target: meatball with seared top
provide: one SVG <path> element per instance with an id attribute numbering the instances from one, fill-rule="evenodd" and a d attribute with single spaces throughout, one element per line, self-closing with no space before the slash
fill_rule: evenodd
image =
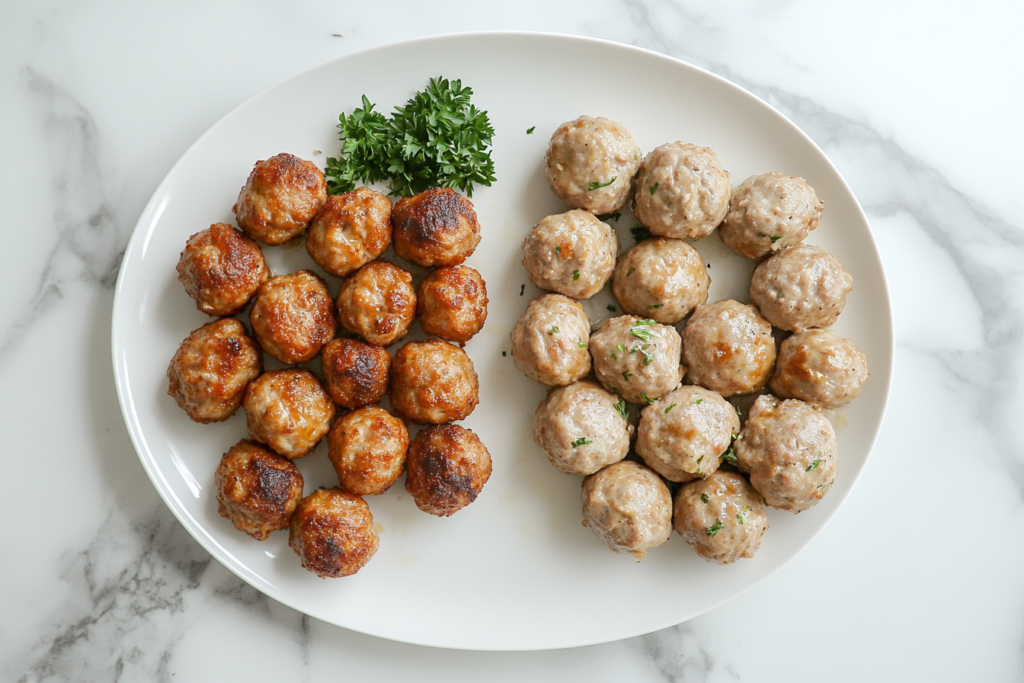
<path id="1" fill-rule="evenodd" d="M 486 320 L 488 299 L 485 282 L 478 271 L 465 265 L 440 267 L 420 284 L 417 295 L 417 311 L 421 327 L 425 333 L 453 342 L 464 344 L 481 330 Z"/>
<path id="2" fill-rule="evenodd" d="M 489 453 L 475 433 L 458 425 L 443 424 L 428 427 L 417 434 L 409 450 L 406 465 L 407 472 L 405 488 L 412 496 L 419 509 L 430 514 L 443 517 L 450 516 L 476 500 L 490 476 L 492 464 Z"/>
<path id="3" fill-rule="evenodd" d="M 802 178 L 774 172 L 749 177 L 737 187 L 730 198 L 728 211 L 720 229 L 721 240 L 736 253 L 747 258 L 757 259 L 801 242 L 818 226 L 823 206 L 812 187 Z"/>
<path id="4" fill-rule="evenodd" d="M 387 392 L 389 371 L 391 362 L 390 356 L 385 349 L 356 339 L 348 338 L 338 338 L 327 344 L 323 349 L 321 356 L 321 366 L 327 391 L 333 401 L 340 406 L 352 410 L 368 405 L 379 403 Z"/>
<path id="5" fill-rule="evenodd" d="M 636 462 L 625 460 L 610 465 L 585 478 L 582 485 L 583 521 L 607 547 L 616 552 L 632 554 L 638 562 L 643 559 L 647 551 L 666 542 L 672 532 L 672 498 L 667 486 L 652 470 Z"/>
<path id="6" fill-rule="evenodd" d="M 664 324 L 674 324 L 685 318 L 697 306 L 706 302 L 711 281 L 702 258 L 697 250 L 684 241 L 664 238 L 646 239 L 634 246 L 616 266 L 613 287 L 615 297 L 625 312 L 651 319 Z"/>
<path id="7" fill-rule="evenodd" d="M 628 200 L 632 187 L 632 179 L 641 160 L 641 152 L 630 132 L 620 123 L 601 117 L 580 116 L 559 126 L 552 135 L 545 156 L 545 174 L 554 193 L 571 207 L 585 209 L 595 214 L 611 213 L 623 207 Z"/>
<path id="8" fill-rule="evenodd" d="M 344 276 L 381 255 L 391 243 L 391 224 L 392 202 L 384 195 L 365 187 L 361 187 L 351 192 L 330 196 L 310 224 L 307 234 L 305 246 L 308 253 L 319 266 L 332 275 Z"/>
<path id="9" fill-rule="evenodd" d="M 724 565 L 732 563 L 742 558 L 753 558 L 769 525 L 761 497 L 741 474 L 719 470 L 703 480 L 698 479 L 683 486 L 676 493 L 673 514 L 673 527 L 702 559 Z"/>
<path id="10" fill-rule="evenodd" d="M 247 427 L 251 438 L 266 445 L 279 454 L 294 459 L 307 455 L 328 432 L 335 413 L 335 406 L 317 378 L 306 370 L 292 369 L 266 372 L 248 386 L 245 393 L 244 405 L 246 412 Z"/>
<path id="11" fill-rule="evenodd" d="M 762 263 L 754 270 L 750 288 L 750 298 L 769 322 L 780 329 L 798 332 L 813 328 L 827 327 L 834 323 L 844 308 L 847 294 L 853 289 L 853 279 L 834 256 L 818 246 L 799 244 L 782 250 Z"/>
<path id="12" fill-rule="evenodd" d="M 763 318 L 755 307 L 732 300 L 724 300 L 698 307 L 689 320 L 683 333 L 684 361 L 689 369 L 688 377 L 693 382 L 725 396 L 748 394 L 761 390 L 767 382 L 776 358 L 776 348 L 770 324 Z"/>
<path id="13" fill-rule="evenodd" d="M 331 430 L 328 439 L 330 459 L 342 485 L 346 490 L 359 495 L 371 495 L 384 493 L 402 473 L 409 444 L 409 435 L 402 420 L 393 416 L 381 407 L 369 406 L 351 412 L 337 420 Z"/>
<path id="14" fill-rule="evenodd" d="M 293 274 L 272 277 L 260 287 L 250 314 L 250 320 L 257 340 L 264 351 L 286 364 L 293 364 L 311 360 L 334 336 L 337 324 L 333 305 L 325 283 L 319 276 L 309 270 L 301 270 Z"/>
<path id="15" fill-rule="evenodd" d="M 336 488 L 326 489 L 320 488 L 301 501 L 292 517 L 289 529 L 289 545 L 300 558 L 302 567 L 324 578 L 335 578 L 353 575 L 366 565 L 378 549 L 379 539 L 373 525 L 373 519 L 369 507 L 360 496 Z"/>
<path id="16" fill-rule="evenodd" d="M 472 203 L 449 188 L 427 190 L 417 195 L 400 199 L 394 207 L 392 218 L 394 251 L 400 257 L 421 266 L 438 266 L 457 265 L 472 255 L 481 239 L 480 229 Z"/>
<path id="17" fill-rule="evenodd" d="M 260 541 L 265 540 L 274 531 L 287 528 L 303 492 L 303 477 L 291 461 L 249 440 L 241 440 L 224 454 L 216 470 L 215 477 L 219 515 L 231 521 L 235 528 Z"/>
<path id="18" fill-rule="evenodd" d="M 258 289 L 270 276 L 261 251 L 256 242 L 239 231 L 226 224 L 218 223 L 191 236 L 181 254 L 177 267 L 178 278 L 184 286 L 187 293 L 196 303 L 198 309 L 205 313 L 216 316 L 233 315 L 241 311 Z"/>
<path id="19" fill-rule="evenodd" d="M 269 245 L 279 245 L 302 233 L 327 200 L 326 180 L 315 164 L 287 153 L 282 153 L 268 159 L 257 162 L 239 194 L 237 202 L 233 208 L 239 228 L 255 239 Z"/>
<path id="20" fill-rule="evenodd" d="M 531 229 L 522 243 L 522 263 L 531 281 L 540 289 L 559 293 L 577 299 L 588 299 L 599 293 L 613 273 L 619 248 L 618 238 L 612 228 L 587 211 L 576 210 L 565 213 L 547 216 Z"/>
<path id="21" fill-rule="evenodd" d="M 538 406 L 534 417 L 533 438 L 545 453 L 553 466 L 563 473 L 585 475 L 592 474 L 605 466 L 623 459 L 628 454 L 633 427 L 628 421 L 625 403 L 593 381 L 583 380 L 565 387 L 555 388 Z"/>
<path id="22" fill-rule="evenodd" d="M 373 344 L 385 347 L 406 336 L 409 327 L 415 317 L 416 307 L 416 295 L 412 285 L 412 276 L 408 271 L 385 261 L 374 261 L 363 266 L 343 282 L 337 299 L 338 315 L 341 325 Z"/>
<path id="23" fill-rule="evenodd" d="M 549 294 L 533 299 L 511 333 L 511 352 L 516 368 L 528 378 L 549 386 L 564 386 L 581 379 L 589 373 L 591 365 L 588 343 L 590 335 L 590 324 L 585 310 L 578 302 L 558 294 Z"/>
<path id="24" fill-rule="evenodd" d="M 465 419 L 475 408 L 478 403 L 479 381 L 471 360 L 464 350 L 447 342 L 436 339 L 405 343 L 396 353 L 391 366 L 390 388 L 389 395 L 392 407 L 397 412 L 413 422 L 431 424 L 438 424 Z"/>
<path id="25" fill-rule="evenodd" d="M 633 316 L 619 316 L 606 321 L 592 335 L 589 346 L 596 376 L 605 388 L 632 403 L 650 404 L 679 385 L 685 372 L 681 362 L 682 340 L 675 328 Z"/>
<path id="26" fill-rule="evenodd" d="M 792 335 L 782 342 L 776 367 L 770 385 L 775 394 L 785 398 L 797 398 L 825 409 L 835 409 L 845 406 L 859 395 L 863 384 L 869 376 L 865 355 L 848 339 L 841 337 L 830 330 L 810 330 Z"/>

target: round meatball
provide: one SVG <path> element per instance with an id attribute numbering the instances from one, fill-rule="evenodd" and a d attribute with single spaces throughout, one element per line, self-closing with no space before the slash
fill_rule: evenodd
<path id="1" fill-rule="evenodd" d="M 430 189 L 412 197 L 404 197 L 395 205 L 392 217 L 394 250 L 399 257 L 422 266 L 444 266 L 460 264 L 474 252 L 481 239 L 480 229 L 472 203 L 449 188 Z"/>
<path id="2" fill-rule="evenodd" d="M 397 352 L 391 365 L 390 400 L 393 409 L 413 422 L 431 424 L 440 424 L 464 419 L 472 413 L 478 403 L 479 381 L 471 360 L 464 350 L 441 340 L 431 339 L 423 341 L 405 343 Z"/>
<path id="3" fill-rule="evenodd" d="M 830 330 L 810 330 L 792 335 L 781 343 L 777 367 L 769 385 L 778 396 L 788 398 L 797 398 L 825 409 L 835 409 L 846 405 L 859 395 L 863 384 L 869 376 L 865 355 L 849 340 L 839 336 Z"/>
<path id="4" fill-rule="evenodd" d="M 538 406 L 534 417 L 533 438 L 545 453 L 553 466 L 561 472 L 568 474 L 589 475 L 610 464 L 621 460 L 628 454 L 633 427 L 628 421 L 625 403 L 592 381 L 584 380 L 552 391 Z"/>
<path id="5" fill-rule="evenodd" d="M 326 489 L 320 488 L 301 501 L 292 517 L 289 529 L 289 545 L 299 557 L 303 568 L 315 573 L 322 578 L 335 578 L 355 574 L 369 561 L 378 549 L 379 539 L 373 525 L 373 519 L 369 507 L 361 497 L 338 488 Z"/>
<path id="6" fill-rule="evenodd" d="M 603 117 L 582 116 L 574 120 L 561 124 L 552 135 L 545 157 L 545 174 L 554 193 L 571 207 L 585 209 L 595 214 L 611 213 L 620 209 L 626 204 L 632 189 L 631 181 L 641 161 L 641 152 L 630 132 L 621 124 Z"/>
<path id="7" fill-rule="evenodd" d="M 761 390 L 767 382 L 776 358 L 776 349 L 771 326 L 760 314 L 755 307 L 732 300 L 725 300 L 698 307 L 691 317 L 683 333 L 684 361 L 689 369 L 689 379 L 694 383 L 726 396 L 754 393 Z"/>
<path id="8" fill-rule="evenodd" d="M 706 302 L 711 281 L 702 258 L 695 248 L 680 240 L 661 238 L 645 240 L 634 246 L 616 266 L 613 287 L 613 292 L 622 309 L 626 312 L 668 324 L 677 323 L 690 314 L 695 307 Z"/>
<path id="9" fill-rule="evenodd" d="M 650 404 L 679 385 L 686 369 L 680 365 L 682 341 L 675 328 L 632 316 L 622 316 L 608 319 L 590 338 L 590 348 L 596 377 L 606 388 L 630 402 Z"/>
<path id="10" fill-rule="evenodd" d="M 547 216 L 531 229 L 522 243 L 522 263 L 531 281 L 540 289 L 559 293 L 577 299 L 587 299 L 599 293 L 613 273 L 619 249 L 618 239 L 612 228 L 587 211 L 575 210 L 566 213 Z"/>
<path id="11" fill-rule="evenodd" d="M 722 221 L 728 208 L 731 189 L 731 178 L 712 149 L 681 142 L 661 145 L 647 155 L 637 172 L 633 208 L 636 218 L 655 235 L 680 239 L 687 238 L 700 239 L 709 235 Z"/>
<path id="12" fill-rule="evenodd" d="M 668 488 L 658 475 L 646 467 L 633 461 L 621 461 L 612 464 L 585 478 L 582 485 L 583 521 L 607 547 L 618 553 L 630 553 L 640 562 L 647 551 L 666 542 L 672 532 L 672 499 Z"/>
<path id="13" fill-rule="evenodd" d="M 342 485 L 347 491 L 360 495 L 383 494 L 402 474 L 409 443 L 409 435 L 402 420 L 393 416 L 382 408 L 372 406 L 358 409 L 337 420 L 332 428 L 328 439 L 330 459 Z"/>
<path id="14" fill-rule="evenodd" d="M 321 356 L 321 366 L 327 391 L 333 402 L 345 408 L 352 410 L 365 406 L 379 403 L 387 392 L 391 357 L 385 349 L 356 339 L 346 338 L 338 338 L 327 344 L 323 349 Z"/>
<path id="15" fill-rule="evenodd" d="M 406 489 L 412 496 L 418 508 L 424 512 L 441 517 L 450 516 L 476 500 L 490 476 L 492 467 L 489 453 L 475 433 L 458 425 L 444 424 L 428 427 L 417 434 L 409 450 L 407 461 Z"/>
<path id="16" fill-rule="evenodd" d="M 306 456 L 328 432 L 335 413 L 335 406 L 315 376 L 305 370 L 292 369 L 266 372 L 248 386 L 245 393 L 244 403 L 248 431 L 251 438 L 266 445 L 279 454 L 292 459 Z"/>
<path id="17" fill-rule="evenodd" d="M 673 515 L 673 527 L 703 559 L 724 565 L 732 563 L 739 559 L 753 557 L 760 545 L 768 524 L 761 497 L 741 474 L 719 470 L 703 480 L 695 480 L 681 487 L 676 493 Z"/>
<path id="18" fill-rule="evenodd" d="M 588 348 L 590 333 L 590 323 L 585 310 L 578 302 L 558 294 L 549 294 L 533 299 L 511 333 L 511 351 L 516 368 L 528 378 L 549 386 L 564 386 L 583 378 L 591 370 L 591 360 Z"/>
<path id="19" fill-rule="evenodd" d="M 224 454 L 216 470 L 215 477 L 219 514 L 231 521 L 235 528 L 258 540 L 265 540 L 273 532 L 287 527 L 303 493 L 303 477 L 291 461 L 249 440 L 241 440 Z"/>
<path id="20" fill-rule="evenodd" d="M 302 233 L 327 200 L 327 188 L 324 176 L 315 164 L 286 153 L 282 153 L 256 163 L 247 181 L 240 191 L 237 202 L 233 208 L 239 227 L 254 239 L 269 245 L 279 245 Z"/>
<path id="21" fill-rule="evenodd" d="M 761 494 L 768 506 L 798 513 L 813 507 L 831 488 L 836 477 L 838 447 L 836 434 L 831 424 L 819 409 L 802 401 L 793 399 L 781 401 L 770 395 L 759 396 L 750 411 L 743 431 L 734 445 L 738 468 L 750 474 L 750 484 Z"/>
<path id="22" fill-rule="evenodd" d="M 241 311 L 263 282 L 269 278 L 269 271 L 259 247 L 253 240 L 226 224 L 218 223 L 191 236 L 182 252 L 177 266 L 178 278 L 184 286 L 187 293 L 196 303 L 198 309 L 205 313 L 216 316 L 229 316 Z"/>
<path id="23" fill-rule="evenodd" d="M 241 405 L 246 386 L 262 372 L 262 357 L 254 341 L 246 335 L 244 326 L 235 319 L 225 318 L 207 324 L 191 333 L 181 344 L 172 359 L 167 370 L 168 393 L 194 422 L 208 423 L 226 420 Z"/>
<path id="24" fill-rule="evenodd" d="M 264 351 L 286 364 L 293 364 L 307 361 L 315 357 L 322 347 L 334 337 L 337 323 L 332 302 L 325 283 L 319 276 L 309 270 L 301 270 L 293 274 L 272 277 L 260 287 L 250 314 L 250 320 L 257 340 Z"/>
<path id="25" fill-rule="evenodd" d="M 342 326 L 359 335 L 372 344 L 385 347 L 406 336 L 416 313 L 416 295 L 412 283 L 412 274 L 393 264 L 381 261 L 374 261 L 363 266 L 342 283 L 337 302 L 339 320 Z"/>
<path id="26" fill-rule="evenodd" d="M 771 324 L 782 329 L 798 332 L 813 328 L 826 327 L 834 324 L 844 307 L 847 294 L 852 290 L 853 277 L 846 272 L 836 258 L 820 247 L 801 244 L 784 249 L 759 265 L 753 273 L 750 289 L 751 300 Z"/>
<path id="27" fill-rule="evenodd" d="M 391 221 L 392 203 L 385 195 L 362 186 L 352 192 L 330 196 L 315 217 L 309 227 L 305 244 L 307 252 L 319 266 L 332 275 L 344 276 L 381 255 L 391 243 Z"/>
<path id="28" fill-rule="evenodd" d="M 488 299 L 485 283 L 477 270 L 464 265 L 440 267 L 420 284 L 417 295 L 417 310 L 421 327 L 425 333 L 450 341 L 464 344 L 481 330 L 486 320 Z"/>
<path id="29" fill-rule="evenodd" d="M 735 189 L 729 201 L 729 208 L 720 229 L 721 240 L 736 253 L 751 259 L 757 259 L 803 241 L 811 230 L 817 227 L 823 208 L 823 203 L 804 179 L 775 172 L 749 177 Z"/>

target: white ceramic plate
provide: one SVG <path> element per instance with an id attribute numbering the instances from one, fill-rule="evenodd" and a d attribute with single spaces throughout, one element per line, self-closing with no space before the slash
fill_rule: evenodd
<path id="1" fill-rule="evenodd" d="M 865 217 L 847 184 L 819 148 L 786 118 L 746 91 L 710 73 L 659 54 L 598 40 L 552 35 L 493 33 L 446 36 L 388 46 L 340 58 L 285 80 L 245 102 L 206 132 L 172 168 L 143 212 L 124 257 L 114 302 L 113 355 L 118 393 L 128 429 L 147 473 L 175 516 L 214 557 L 260 591 L 304 613 L 347 628 L 405 642 L 462 649 L 519 650 L 580 646 L 638 635 L 685 621 L 741 593 L 783 565 L 819 532 L 849 494 L 868 457 L 883 419 L 890 385 L 893 343 L 890 305 L 882 265 Z M 579 478 L 558 474 L 531 440 L 532 415 L 546 389 L 520 376 L 507 356 L 509 332 L 535 291 L 519 263 L 521 237 L 541 216 L 566 210 L 547 188 L 541 163 L 549 136 L 558 124 L 585 113 L 624 122 L 645 153 L 660 144 L 680 139 L 714 148 L 735 181 L 773 169 L 806 177 L 826 204 L 823 219 L 808 241 L 831 250 L 855 277 L 855 288 L 835 329 L 854 340 L 869 358 L 871 377 L 859 399 L 833 417 L 841 444 L 837 484 L 819 506 L 798 516 L 770 510 L 770 528 L 756 557 L 723 567 L 701 561 L 677 535 L 637 565 L 631 556 L 611 553 L 580 523 Z M 365 94 L 387 113 L 438 74 L 461 80 L 475 89 L 474 102 L 489 112 L 496 131 L 493 154 L 498 182 L 474 194 L 484 239 L 470 262 L 486 279 L 491 304 L 485 329 L 466 346 L 481 379 L 481 403 L 465 424 L 480 435 L 493 456 L 493 474 L 477 502 L 443 520 L 418 511 L 401 484 L 369 502 L 380 532 L 380 550 L 356 577 L 324 581 L 301 569 L 283 531 L 260 543 L 239 532 L 218 515 L 212 476 L 221 454 L 246 434 L 243 411 L 221 425 L 193 424 L 166 394 L 165 366 L 185 335 L 211 319 L 197 311 L 176 278 L 175 264 L 188 236 L 218 221 L 234 223 L 230 209 L 254 162 L 285 150 L 321 164 L 338 149 L 335 124 L 340 111 L 350 112 Z M 730 254 L 715 235 L 695 244 L 712 266 L 711 300 L 733 297 L 746 300 L 752 262 Z M 308 491 L 337 483 L 323 445 L 299 463 Z M 266 248 L 270 265 L 279 273 L 313 265 L 304 250 Z M 587 304 L 594 323 L 607 316 L 608 290 Z M 617 224 L 626 250 L 633 218 L 627 214 Z M 334 294 L 339 281 L 327 278 Z"/>

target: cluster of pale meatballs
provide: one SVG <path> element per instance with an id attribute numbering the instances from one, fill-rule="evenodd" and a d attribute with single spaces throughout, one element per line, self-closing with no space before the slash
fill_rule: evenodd
<path id="1" fill-rule="evenodd" d="M 189 334 L 168 366 L 169 394 L 194 422 L 223 422 L 242 406 L 249 435 L 224 453 L 214 475 L 220 514 L 241 531 L 260 541 L 276 530 L 289 529 L 289 543 L 305 568 L 324 578 L 355 574 L 376 552 L 379 541 L 365 496 L 384 493 L 405 472 L 405 487 L 421 511 L 447 517 L 474 501 L 490 476 L 492 459 L 477 435 L 456 423 L 475 410 L 480 382 L 463 345 L 483 328 L 487 315 L 487 292 L 481 273 L 463 264 L 480 243 L 480 229 L 472 203 L 450 189 L 431 189 L 393 204 L 387 196 L 366 187 L 329 197 L 323 173 L 313 163 L 286 153 L 256 163 L 233 208 L 239 230 L 221 222 L 190 236 L 180 257 L 177 276 L 200 311 L 218 318 Z M 331 296 L 326 279 L 308 269 L 274 276 L 268 268 L 260 245 L 281 245 L 304 234 L 307 253 L 325 273 L 342 279 L 336 298 Z M 308 455 L 325 437 L 339 484 L 303 496 L 305 481 L 293 461 Z M 415 287 L 411 272 L 379 258 L 390 245 L 401 259 L 433 270 Z M 415 318 L 430 339 L 405 343 L 391 355 L 386 348 L 404 338 Z M 282 363 L 282 369 L 264 371 L 263 353 Z M 405 421 L 426 425 L 411 441 Z M 237 317 L 251 303 L 247 314 L 252 334 Z M 321 379 L 308 364 L 319 356 Z M 392 411 L 376 405 L 387 397 Z"/>
<path id="2" fill-rule="evenodd" d="M 837 435 L 822 409 L 840 408 L 857 397 L 868 374 L 865 357 L 852 342 L 829 329 L 843 310 L 853 278 L 828 251 L 802 242 L 817 226 L 824 206 L 805 179 L 776 172 L 750 177 L 734 188 L 730 175 L 712 149 L 682 142 L 667 143 L 644 155 L 622 123 L 584 116 L 556 128 L 545 156 L 546 176 L 554 193 L 573 210 L 541 219 L 523 239 L 522 262 L 532 283 L 548 293 L 532 300 L 510 335 L 514 364 L 526 377 L 553 388 L 536 408 L 533 438 L 559 472 L 582 476 L 583 521 L 609 549 L 642 558 L 648 550 L 668 541 L 673 528 L 705 559 L 723 564 L 754 556 L 769 525 L 765 506 L 798 513 L 816 505 L 832 486 L 837 472 Z M 730 299 L 707 303 L 710 279 L 703 257 L 687 240 L 704 239 L 716 231 L 731 251 L 758 262 L 750 286 L 750 304 Z M 629 201 L 634 215 L 650 235 L 620 257 L 618 237 L 600 215 L 620 211 Z M 596 295 L 609 281 L 622 313 L 593 328 L 580 301 Z M 728 398 L 757 395 L 745 419 Z M 641 405 L 636 425 L 629 404 Z"/>

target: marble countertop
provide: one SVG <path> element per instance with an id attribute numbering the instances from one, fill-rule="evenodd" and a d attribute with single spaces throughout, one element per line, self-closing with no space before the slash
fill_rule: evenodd
<path id="1" fill-rule="evenodd" d="M 664 0 L 506 3 L 497 8 L 476 2 L 277 3 L 216 0 L 202 4 L 7 0 L 0 7 L 0 185 L 8 247 L 0 251 L 5 296 L 0 302 L 0 394 L 10 486 L 0 500 L 3 552 L 0 568 L 0 679 L 15 681 L 328 679 L 453 681 L 590 680 L 672 681 L 1007 680 L 1024 676 L 1024 505 L 1022 388 L 1024 223 L 1016 206 L 1017 161 L 1024 153 L 1021 128 L 1024 5 L 1003 2 L 937 3 Z M 736 600 L 685 624 L 630 640 L 586 648 L 533 653 L 491 653 L 436 650 L 375 639 L 310 619 L 261 595 L 210 558 L 165 508 L 134 454 L 117 405 L 110 361 L 110 306 L 121 254 L 145 202 L 174 162 L 202 132 L 251 94 L 295 72 L 356 50 L 425 35 L 487 29 L 541 30 L 603 37 L 664 52 L 721 74 L 765 99 L 801 126 L 837 164 L 869 215 L 887 269 L 896 323 L 896 372 L 888 415 L 871 460 L 853 493 L 825 531 L 790 564 Z"/>

